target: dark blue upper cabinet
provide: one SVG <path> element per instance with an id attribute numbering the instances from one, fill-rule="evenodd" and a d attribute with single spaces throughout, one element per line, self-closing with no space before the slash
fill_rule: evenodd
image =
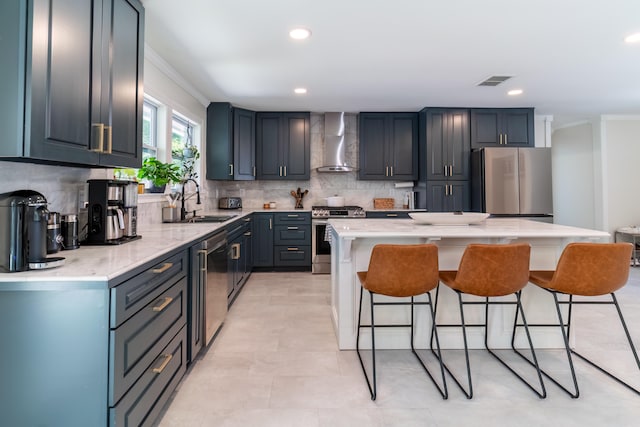
<path id="1" fill-rule="evenodd" d="M 310 176 L 310 112 L 257 112 L 256 117 L 256 159 L 257 179 L 266 180 L 308 180 Z"/>
<path id="2" fill-rule="evenodd" d="M 421 142 L 425 149 L 422 161 L 425 169 L 425 176 L 427 180 L 467 180 L 470 176 L 470 148 L 469 109 L 428 108 L 421 111 L 420 126 L 425 128 L 423 134 L 425 140 Z"/>
<path id="3" fill-rule="evenodd" d="M 418 113 L 370 113 L 366 112 L 359 115 L 359 146 L 360 160 L 358 177 L 362 180 L 416 180 L 418 176 Z"/>
<path id="4" fill-rule="evenodd" d="M 10 139 L 0 149 L 0 157 L 71 163 L 94 166 L 112 166 L 139 167 L 141 162 L 142 127 L 144 10 L 139 0 L 72 0 L 53 2 L 42 0 L 34 0 L 31 7 L 26 7 L 26 2 L 3 2 L 0 6 L 0 26 L 3 30 L 0 50 L 3 60 L 0 66 L 0 88 L 3 94 L 0 104 L 0 124 Z"/>
<path id="5" fill-rule="evenodd" d="M 210 104 L 207 109 L 207 136 L 206 141 L 207 147 L 206 162 L 207 166 L 206 178 L 213 180 L 255 180 L 255 112 L 231 106 L 228 102 L 216 102 Z"/>
<path id="6" fill-rule="evenodd" d="M 486 109 L 471 109 L 471 149 L 477 149 L 492 146 L 534 146 L 535 142 L 534 137 L 534 108 L 493 109 Z"/>

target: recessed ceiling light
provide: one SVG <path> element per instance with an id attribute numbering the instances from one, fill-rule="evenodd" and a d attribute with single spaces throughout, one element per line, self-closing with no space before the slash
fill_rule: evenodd
<path id="1" fill-rule="evenodd" d="M 625 38 L 625 42 L 628 43 L 636 43 L 640 42 L 640 31 L 639 33 L 635 33 L 630 35 Z"/>
<path id="2" fill-rule="evenodd" d="M 290 37 L 297 40 L 302 40 L 307 38 L 311 36 L 311 32 L 310 30 L 305 28 L 299 27 L 300 28 L 295 28 L 289 32 Z"/>
<path id="3" fill-rule="evenodd" d="M 305 88 L 295 88 L 294 91 L 296 94 L 305 94 L 307 93 L 307 89 Z"/>
<path id="4" fill-rule="evenodd" d="M 524 92 L 523 91 L 522 89 L 514 89 L 507 92 L 507 94 L 511 96 L 515 96 L 520 95 Z"/>

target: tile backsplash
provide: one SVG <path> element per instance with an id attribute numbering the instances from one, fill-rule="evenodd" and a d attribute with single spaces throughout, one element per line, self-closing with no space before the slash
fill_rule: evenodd
<path id="1" fill-rule="evenodd" d="M 318 173 L 315 168 L 322 166 L 324 145 L 324 114 L 311 113 L 311 175 L 309 181 L 204 181 L 201 186 L 202 206 L 195 205 L 195 196 L 187 201 L 187 210 L 199 209 L 204 212 L 216 209 L 218 197 L 233 196 L 242 197 L 244 206 L 248 208 L 260 208 L 266 202 L 276 202 L 279 209 L 295 208 L 295 200 L 289 192 L 298 188 L 310 191 L 303 201 L 304 208 L 309 209 L 313 205 L 327 204 L 325 198 L 334 195 L 345 196 L 345 204 L 362 206 L 366 209 L 373 209 L 373 198 L 395 198 L 397 208 L 402 206 L 403 197 L 408 188 L 395 188 L 395 183 L 391 181 L 361 181 L 357 179 L 357 172 L 341 173 Z M 49 204 L 49 210 L 64 213 L 77 213 L 87 197 L 86 192 L 86 180 L 111 178 L 112 170 L 45 165 L 20 162 L 0 161 L 0 193 L 26 189 L 37 191 L 45 196 Z M 161 207 L 167 204 L 163 196 L 145 195 L 139 198 L 138 216 L 140 225 L 161 222 Z M 346 148 L 345 156 L 349 164 L 358 165 L 358 142 L 356 137 L 348 139 L 352 141 Z M 357 134 L 357 114 L 345 114 L 345 132 Z M 189 185 L 187 193 L 193 191 Z"/>

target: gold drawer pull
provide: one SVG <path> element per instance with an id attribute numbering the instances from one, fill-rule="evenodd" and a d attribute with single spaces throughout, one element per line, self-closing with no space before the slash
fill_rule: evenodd
<path id="1" fill-rule="evenodd" d="M 165 272 L 167 270 L 173 266 L 173 263 L 167 262 L 162 267 L 158 268 L 152 270 L 152 272 L 157 274 Z"/>
<path id="2" fill-rule="evenodd" d="M 165 354 L 160 357 L 164 357 L 164 361 L 162 362 L 160 366 L 153 368 L 153 372 L 157 374 L 161 374 L 173 357 L 173 355 L 171 354 Z"/>
<path id="3" fill-rule="evenodd" d="M 173 298 L 169 297 L 165 297 L 164 300 L 164 302 L 157 306 L 152 307 L 152 311 L 156 312 L 160 312 L 166 308 L 173 300 Z"/>
<path id="4" fill-rule="evenodd" d="M 289 247 L 288 246 L 287 251 L 297 251 L 300 249 L 297 247 Z"/>

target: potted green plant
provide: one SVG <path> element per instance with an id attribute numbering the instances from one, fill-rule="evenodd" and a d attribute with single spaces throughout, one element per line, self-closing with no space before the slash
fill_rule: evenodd
<path id="1" fill-rule="evenodd" d="M 138 178 L 147 180 L 153 185 L 149 188 L 149 192 L 154 193 L 163 193 L 167 183 L 172 182 L 177 183 L 181 181 L 180 167 L 178 165 L 171 163 L 163 163 L 153 156 L 144 160 L 142 166 L 138 172 Z"/>
<path id="2" fill-rule="evenodd" d="M 172 156 L 180 165 L 181 169 L 182 179 L 192 178 L 197 179 L 198 175 L 195 169 L 196 163 L 200 156 L 198 148 L 194 145 L 188 145 L 181 149 L 177 148 L 172 151 Z"/>

